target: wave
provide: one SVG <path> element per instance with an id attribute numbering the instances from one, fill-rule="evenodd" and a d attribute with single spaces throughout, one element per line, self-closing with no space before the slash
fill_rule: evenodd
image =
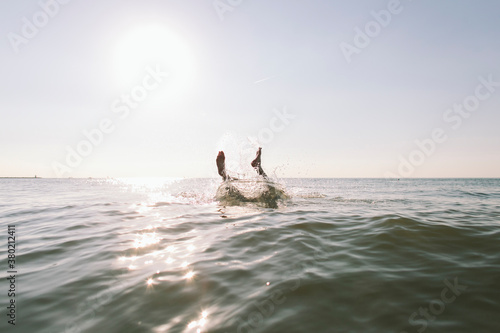
<path id="1" fill-rule="evenodd" d="M 326 196 L 327 195 L 317 192 L 311 192 L 307 193 L 300 193 L 293 195 L 296 197 L 307 199 L 321 198 L 325 198 Z"/>
<path id="2" fill-rule="evenodd" d="M 497 196 L 500 194 L 496 193 L 489 193 L 477 192 L 462 190 L 460 190 L 459 193 L 466 196 L 479 197 L 483 198 L 487 198 L 493 196 Z"/>

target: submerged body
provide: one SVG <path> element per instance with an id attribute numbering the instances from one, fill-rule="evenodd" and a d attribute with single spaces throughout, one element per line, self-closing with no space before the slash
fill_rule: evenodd
<path id="1" fill-rule="evenodd" d="M 287 198 L 286 194 L 279 184 L 273 182 L 267 179 L 243 180 L 238 180 L 234 179 L 224 181 L 217 190 L 216 199 L 222 203 L 228 205 L 238 205 L 246 203 L 256 203 L 265 207 L 272 208 L 277 208 L 279 202 Z"/>
<path id="2" fill-rule="evenodd" d="M 286 194 L 279 184 L 270 181 L 261 166 L 261 148 L 258 149 L 256 157 L 251 163 L 252 167 L 257 171 L 259 179 L 241 180 L 228 176 L 225 169 L 225 155 L 221 150 L 216 159 L 219 174 L 222 178 L 223 182 L 219 187 L 216 194 L 216 199 L 222 203 L 228 205 L 237 205 L 250 202 L 259 204 L 271 208 L 278 208 L 278 202 L 287 198 Z"/>

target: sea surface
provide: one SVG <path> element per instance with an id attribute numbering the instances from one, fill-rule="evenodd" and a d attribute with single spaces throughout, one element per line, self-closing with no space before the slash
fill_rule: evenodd
<path id="1" fill-rule="evenodd" d="M 288 198 L 279 202 L 278 208 L 268 208 L 257 203 L 223 205 L 214 198 L 220 179 L 156 179 L 0 179 L 0 228 L 2 243 L 0 257 L 2 275 L 7 277 L 7 225 L 15 226 L 15 282 L 16 326 L 8 324 L 9 281 L 4 278 L 0 284 L 1 315 L 0 332 L 107 332 L 236 332 L 475 332 L 500 332 L 500 179 L 311 179 L 278 179 Z"/>

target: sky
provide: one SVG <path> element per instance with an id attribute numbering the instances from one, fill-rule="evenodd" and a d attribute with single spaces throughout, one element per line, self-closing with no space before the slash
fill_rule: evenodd
<path id="1" fill-rule="evenodd" d="M 252 171 L 249 164 L 259 146 L 263 147 L 262 164 L 268 174 L 279 177 L 500 177 L 500 68 L 498 64 L 500 53 L 499 1 L 431 0 L 348 1 L 320 0 L 198 0 L 180 1 L 158 0 L 75 0 L 1 1 L 0 6 L 0 120 L 0 176 L 79 177 L 217 177 L 215 158 L 219 150 L 225 150 L 228 172 L 241 175 Z"/>

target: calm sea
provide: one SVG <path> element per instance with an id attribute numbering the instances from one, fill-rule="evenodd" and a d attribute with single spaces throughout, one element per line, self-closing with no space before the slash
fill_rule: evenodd
<path id="1" fill-rule="evenodd" d="M 7 296 L 12 284 L 7 278 L 0 283 L 1 316 L 0 332 L 156 332 L 420 332 L 500 332 L 500 179 L 419 179 L 415 180 L 361 179 L 285 179 L 280 181 L 290 198 L 274 209 L 251 204 L 223 206 L 214 199 L 219 179 L 0 179 L 1 268 L 3 276 L 9 277 L 7 239 L 9 225 L 15 226 L 15 297 Z M 15 301 L 15 327 L 8 323 L 10 299 Z"/>

